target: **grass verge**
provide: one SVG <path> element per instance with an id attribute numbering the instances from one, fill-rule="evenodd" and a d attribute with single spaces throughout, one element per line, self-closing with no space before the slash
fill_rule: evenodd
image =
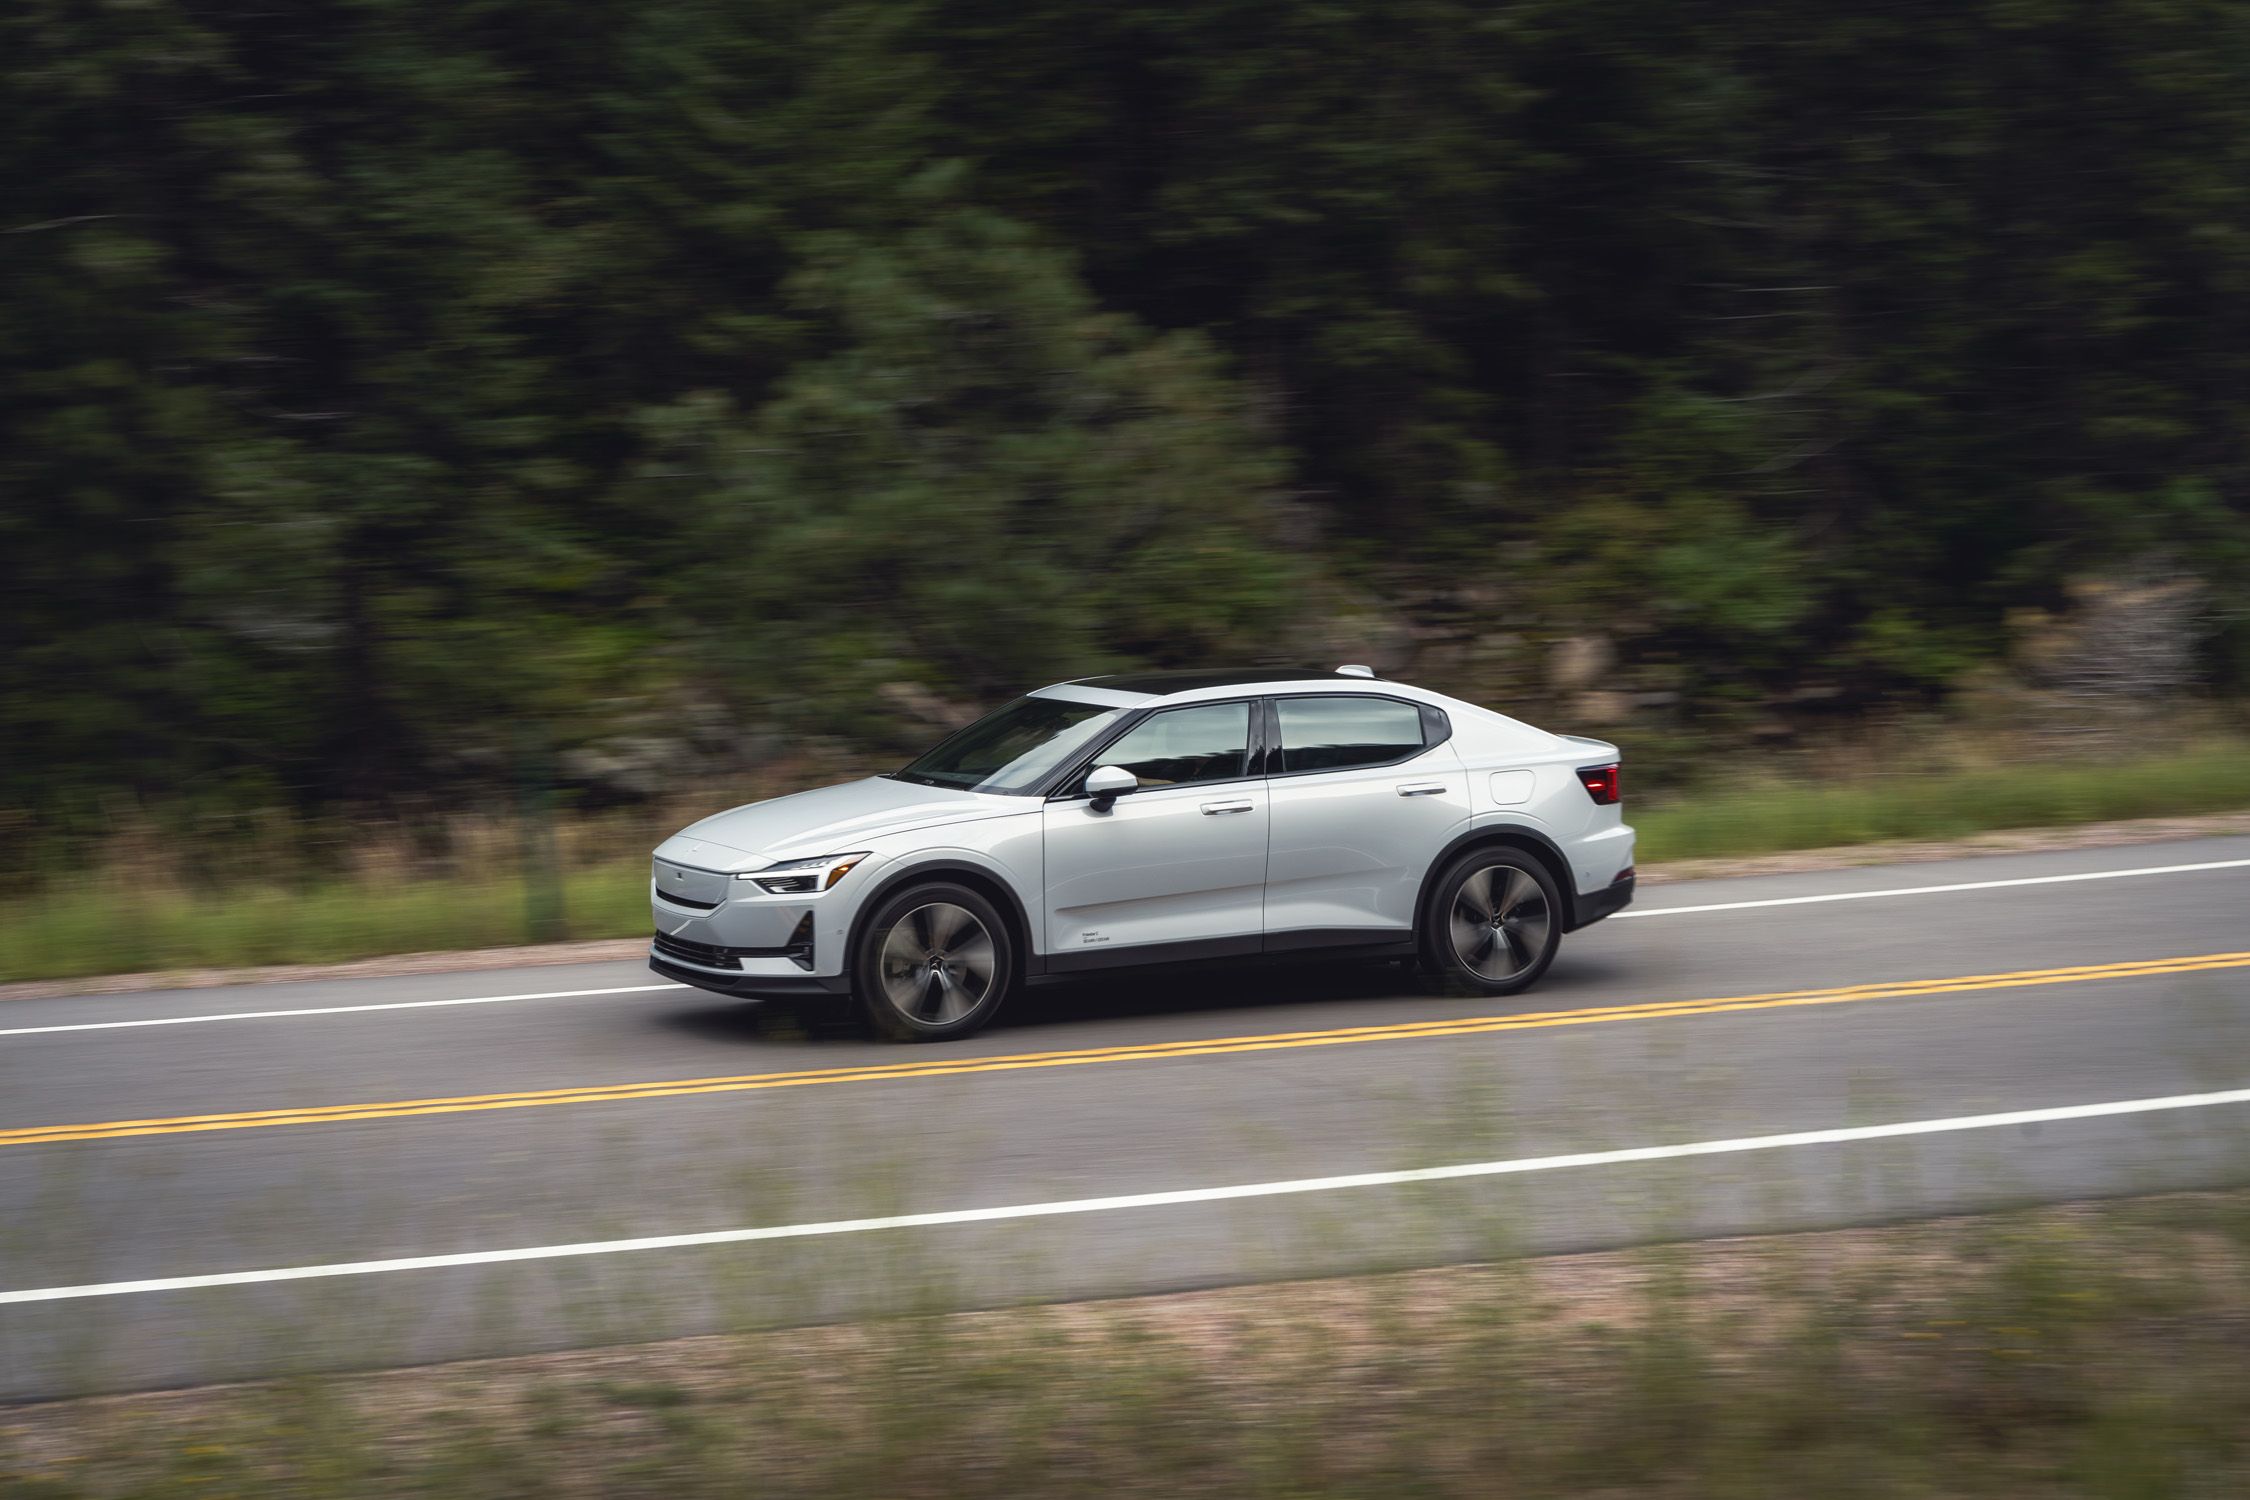
<path id="1" fill-rule="evenodd" d="M 94 886 L 65 885 L 0 905 L 0 982 L 174 969 L 331 962 L 390 954 L 495 947 L 534 941 L 521 881 L 495 875 L 476 878 L 366 878 L 314 881 L 283 888 L 247 884 L 203 892 L 136 884 L 123 877 Z M 572 870 L 562 880 L 565 939 L 639 935 L 648 929 L 648 868 L 645 858 Z"/>
<path id="2" fill-rule="evenodd" d="M 1352 1496 L 2108 1497 L 2135 1500 L 2241 1495 L 2250 1487 L 2250 1192 L 2169 1196 L 1880 1229 L 1737 1241 L 1076 1306 L 927 1317 L 367 1375 L 61 1403 L 0 1413 L 0 1495 L 12 1500 L 89 1500 L 162 1494 L 268 1496 L 893 1496 Z"/>
<path id="3" fill-rule="evenodd" d="M 392 865 L 347 878 L 306 876 L 275 885 L 248 876 L 196 883 L 121 861 L 93 879 L 58 879 L 37 893 L 0 901 L 0 982 L 189 968 L 332 962 L 390 954 L 504 946 L 534 941 L 522 883 L 489 848 L 472 874 L 407 876 Z M 1722 783 L 1629 807 L 1643 866 L 1692 857 L 1740 856 L 1905 839 L 1939 840 L 1989 831 L 2250 809 L 2250 741 L 2215 738 L 2166 755 L 2093 763 L 2036 763 L 1821 780 L 1771 778 Z M 578 855 L 562 879 L 563 938 L 587 939 L 638 935 L 647 929 L 645 855 Z"/>
<path id="4" fill-rule="evenodd" d="M 2164 755 L 2078 763 L 2026 763 L 1821 780 L 1769 778 L 1714 784 L 1631 810 L 1639 834 L 1637 859 L 1648 864 L 1694 858 L 1754 855 L 1898 840 L 1943 840 L 2002 830 L 2250 809 L 2250 742 L 2221 738 Z"/>

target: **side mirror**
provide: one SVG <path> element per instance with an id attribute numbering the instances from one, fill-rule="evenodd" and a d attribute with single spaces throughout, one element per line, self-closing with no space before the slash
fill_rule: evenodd
<path id="1" fill-rule="evenodd" d="M 1119 766 L 1109 765 L 1099 767 L 1087 775 L 1085 789 L 1089 795 L 1091 809 L 1096 812 L 1109 812 L 1118 796 L 1137 788 L 1137 779 L 1133 773 Z"/>

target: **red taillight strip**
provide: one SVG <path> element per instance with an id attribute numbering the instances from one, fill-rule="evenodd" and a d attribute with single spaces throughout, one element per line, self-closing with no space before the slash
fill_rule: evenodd
<path id="1" fill-rule="evenodd" d="M 1596 805 L 1614 805 L 1621 801 L 1621 763 L 1610 763 L 1603 765 L 1577 768 L 1576 774 Z"/>

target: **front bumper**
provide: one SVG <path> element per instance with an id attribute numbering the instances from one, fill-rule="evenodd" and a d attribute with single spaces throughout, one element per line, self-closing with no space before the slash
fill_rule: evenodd
<path id="1" fill-rule="evenodd" d="M 756 998 L 783 998 L 848 994 L 849 979 L 842 975 L 824 976 L 802 972 L 790 966 L 791 972 L 720 971 L 662 956 L 652 944 L 649 956 L 649 968 L 661 977 L 726 995 Z"/>
<path id="2" fill-rule="evenodd" d="M 1632 902 L 1635 885 L 1635 871 L 1629 868 L 1620 873 L 1609 886 L 1597 892 L 1576 894 L 1574 905 L 1576 920 L 1570 930 L 1577 930 L 1618 912 Z"/>
<path id="3" fill-rule="evenodd" d="M 769 894 L 729 872 L 685 864 L 664 854 L 669 841 L 654 858 L 650 890 L 652 923 L 659 944 L 678 945 L 656 956 L 675 967 L 704 971 L 695 982 L 714 979 L 723 986 L 752 975 L 785 981 L 765 990 L 728 988 L 729 993 L 787 992 L 806 971 L 828 979 L 842 974 L 846 939 L 881 861 L 872 856 L 823 893 Z M 705 955 L 680 949 L 723 948 L 741 960 L 712 964 Z"/>

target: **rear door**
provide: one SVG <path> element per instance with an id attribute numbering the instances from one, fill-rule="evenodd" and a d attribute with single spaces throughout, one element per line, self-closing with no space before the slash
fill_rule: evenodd
<path id="1" fill-rule="evenodd" d="M 1471 815 L 1467 781 L 1442 712 L 1402 699 L 1343 693 L 1277 697 L 1269 701 L 1274 746 L 1268 757 L 1270 810 L 1269 853 L 1263 926 L 1268 950 L 1391 941 L 1410 937 L 1420 884 L 1434 856 Z"/>
<path id="2" fill-rule="evenodd" d="M 1097 812 L 1079 784 L 1050 798 L 1044 811 L 1048 967 L 1063 970 L 1142 961 L 1256 952 L 1260 947 L 1268 820 L 1267 793 L 1253 759 L 1252 734 L 1259 706 L 1254 699 L 1164 709 L 1140 721 L 1094 757 L 1091 766 L 1119 765 L 1134 773 L 1141 785 Z"/>

